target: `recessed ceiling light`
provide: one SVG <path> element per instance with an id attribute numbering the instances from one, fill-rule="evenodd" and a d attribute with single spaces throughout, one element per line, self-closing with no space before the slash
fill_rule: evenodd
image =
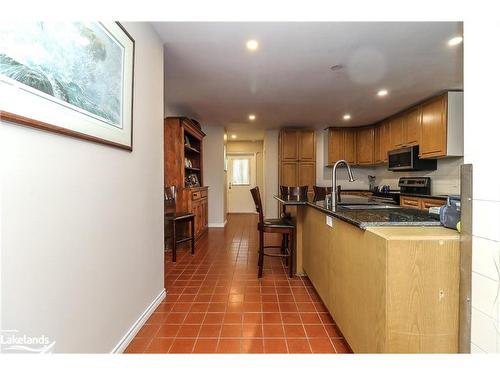
<path id="1" fill-rule="evenodd" d="M 250 121 L 254 121 L 256 118 L 257 117 L 253 114 L 250 114 L 248 117 L 248 118 Z"/>
<path id="2" fill-rule="evenodd" d="M 236 139 L 237 137 L 237 135 L 236 134 L 232 134 L 231 137 L 232 139 Z"/>
<path id="3" fill-rule="evenodd" d="M 463 37 L 461 36 L 457 36 L 452 38 L 448 41 L 448 45 L 451 46 L 455 46 L 463 42 Z"/>
<path id="4" fill-rule="evenodd" d="M 384 89 L 382 89 L 377 92 L 377 96 L 382 97 L 387 95 L 388 94 L 388 90 Z"/>
<path id="5" fill-rule="evenodd" d="M 246 44 L 247 49 L 254 51 L 258 49 L 259 45 L 259 43 L 255 40 L 252 39 L 247 41 Z"/>
<path id="6" fill-rule="evenodd" d="M 351 115 L 349 114 L 345 114 L 343 117 L 344 120 L 350 120 L 351 119 Z"/>

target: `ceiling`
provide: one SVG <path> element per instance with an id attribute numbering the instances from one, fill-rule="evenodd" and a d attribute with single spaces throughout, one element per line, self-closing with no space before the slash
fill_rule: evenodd
<path id="1" fill-rule="evenodd" d="M 239 139 L 262 139 L 265 130 L 288 126 L 359 126 L 373 123 L 445 89 L 463 89 L 463 44 L 450 48 L 446 42 L 455 35 L 462 35 L 462 22 L 286 22 L 260 23 L 158 22 L 153 25 L 165 44 L 166 114 L 191 116 L 205 124 L 225 126 L 230 134 L 235 133 Z M 245 44 L 250 38 L 259 41 L 258 51 L 247 51 Z M 375 95 L 380 88 L 389 89 L 389 94 L 382 98 Z M 335 72 L 329 68 L 338 63 L 343 67 Z M 250 112 L 258 117 L 252 122 L 247 119 Z M 343 121 L 344 113 L 351 114 L 351 120 Z"/>

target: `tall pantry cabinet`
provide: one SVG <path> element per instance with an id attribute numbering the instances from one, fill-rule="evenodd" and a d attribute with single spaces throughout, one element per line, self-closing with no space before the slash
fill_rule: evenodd
<path id="1" fill-rule="evenodd" d="M 306 129 L 285 128 L 280 131 L 279 138 L 279 186 L 308 186 L 311 193 L 313 191 L 313 187 L 316 183 L 316 140 L 314 130 Z"/>

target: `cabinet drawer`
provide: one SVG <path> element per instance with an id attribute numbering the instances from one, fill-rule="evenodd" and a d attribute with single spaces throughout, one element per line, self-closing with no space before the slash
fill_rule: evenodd
<path id="1" fill-rule="evenodd" d="M 400 206 L 405 207 L 411 208 L 415 208 L 420 209 L 421 207 L 421 202 L 418 198 L 402 197 L 400 199 Z"/>
<path id="2" fill-rule="evenodd" d="M 201 197 L 203 198 L 208 196 L 208 191 L 206 190 L 202 190 L 201 193 Z"/>
<path id="3" fill-rule="evenodd" d="M 421 204 L 421 208 L 427 210 L 432 207 L 438 207 L 443 205 L 447 203 L 446 202 L 445 200 L 435 199 L 422 199 Z"/>
<path id="4" fill-rule="evenodd" d="M 192 192 L 192 198 L 193 202 L 195 200 L 199 200 L 202 196 L 200 191 L 194 191 L 196 192 Z"/>

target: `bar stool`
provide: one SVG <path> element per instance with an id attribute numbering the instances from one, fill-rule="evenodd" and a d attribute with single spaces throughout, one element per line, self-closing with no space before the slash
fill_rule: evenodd
<path id="1" fill-rule="evenodd" d="M 332 188 L 330 187 L 326 187 L 318 186 L 314 185 L 313 187 L 314 195 L 314 199 L 317 200 L 324 200 L 327 194 L 329 194 L 332 192 Z"/>
<path id="2" fill-rule="evenodd" d="M 308 189 L 307 185 L 303 186 L 280 186 L 280 195 L 283 196 L 307 196 Z M 282 216 L 284 217 L 288 217 L 289 219 L 290 215 L 286 212 L 286 206 L 282 204 Z"/>
<path id="3" fill-rule="evenodd" d="M 286 264 L 289 270 L 289 277 L 293 279 L 293 271 L 294 261 L 293 263 L 294 251 L 293 239 L 295 232 L 295 225 L 289 220 L 285 218 L 273 219 L 264 219 L 261 198 L 259 188 L 255 187 L 250 190 L 259 216 L 258 230 L 259 232 L 259 246 L 258 269 L 258 278 L 262 278 L 263 268 L 264 256 L 286 258 Z M 284 238 L 286 237 L 284 253 L 276 254 L 270 253 L 266 253 L 264 249 L 281 249 L 281 246 L 264 246 L 264 233 L 281 233 Z"/>
<path id="4" fill-rule="evenodd" d="M 176 255 L 177 245 L 187 241 L 191 241 L 191 255 L 194 255 L 195 237 L 195 214 L 188 212 L 176 212 L 176 204 L 177 186 L 170 186 L 165 188 L 164 192 L 165 202 L 165 212 L 164 216 L 165 236 L 167 232 L 167 227 L 169 223 L 172 223 L 172 262 L 176 263 Z M 185 222 L 190 222 L 190 236 L 185 236 L 177 240 L 177 233 L 176 228 L 178 224 Z"/>

